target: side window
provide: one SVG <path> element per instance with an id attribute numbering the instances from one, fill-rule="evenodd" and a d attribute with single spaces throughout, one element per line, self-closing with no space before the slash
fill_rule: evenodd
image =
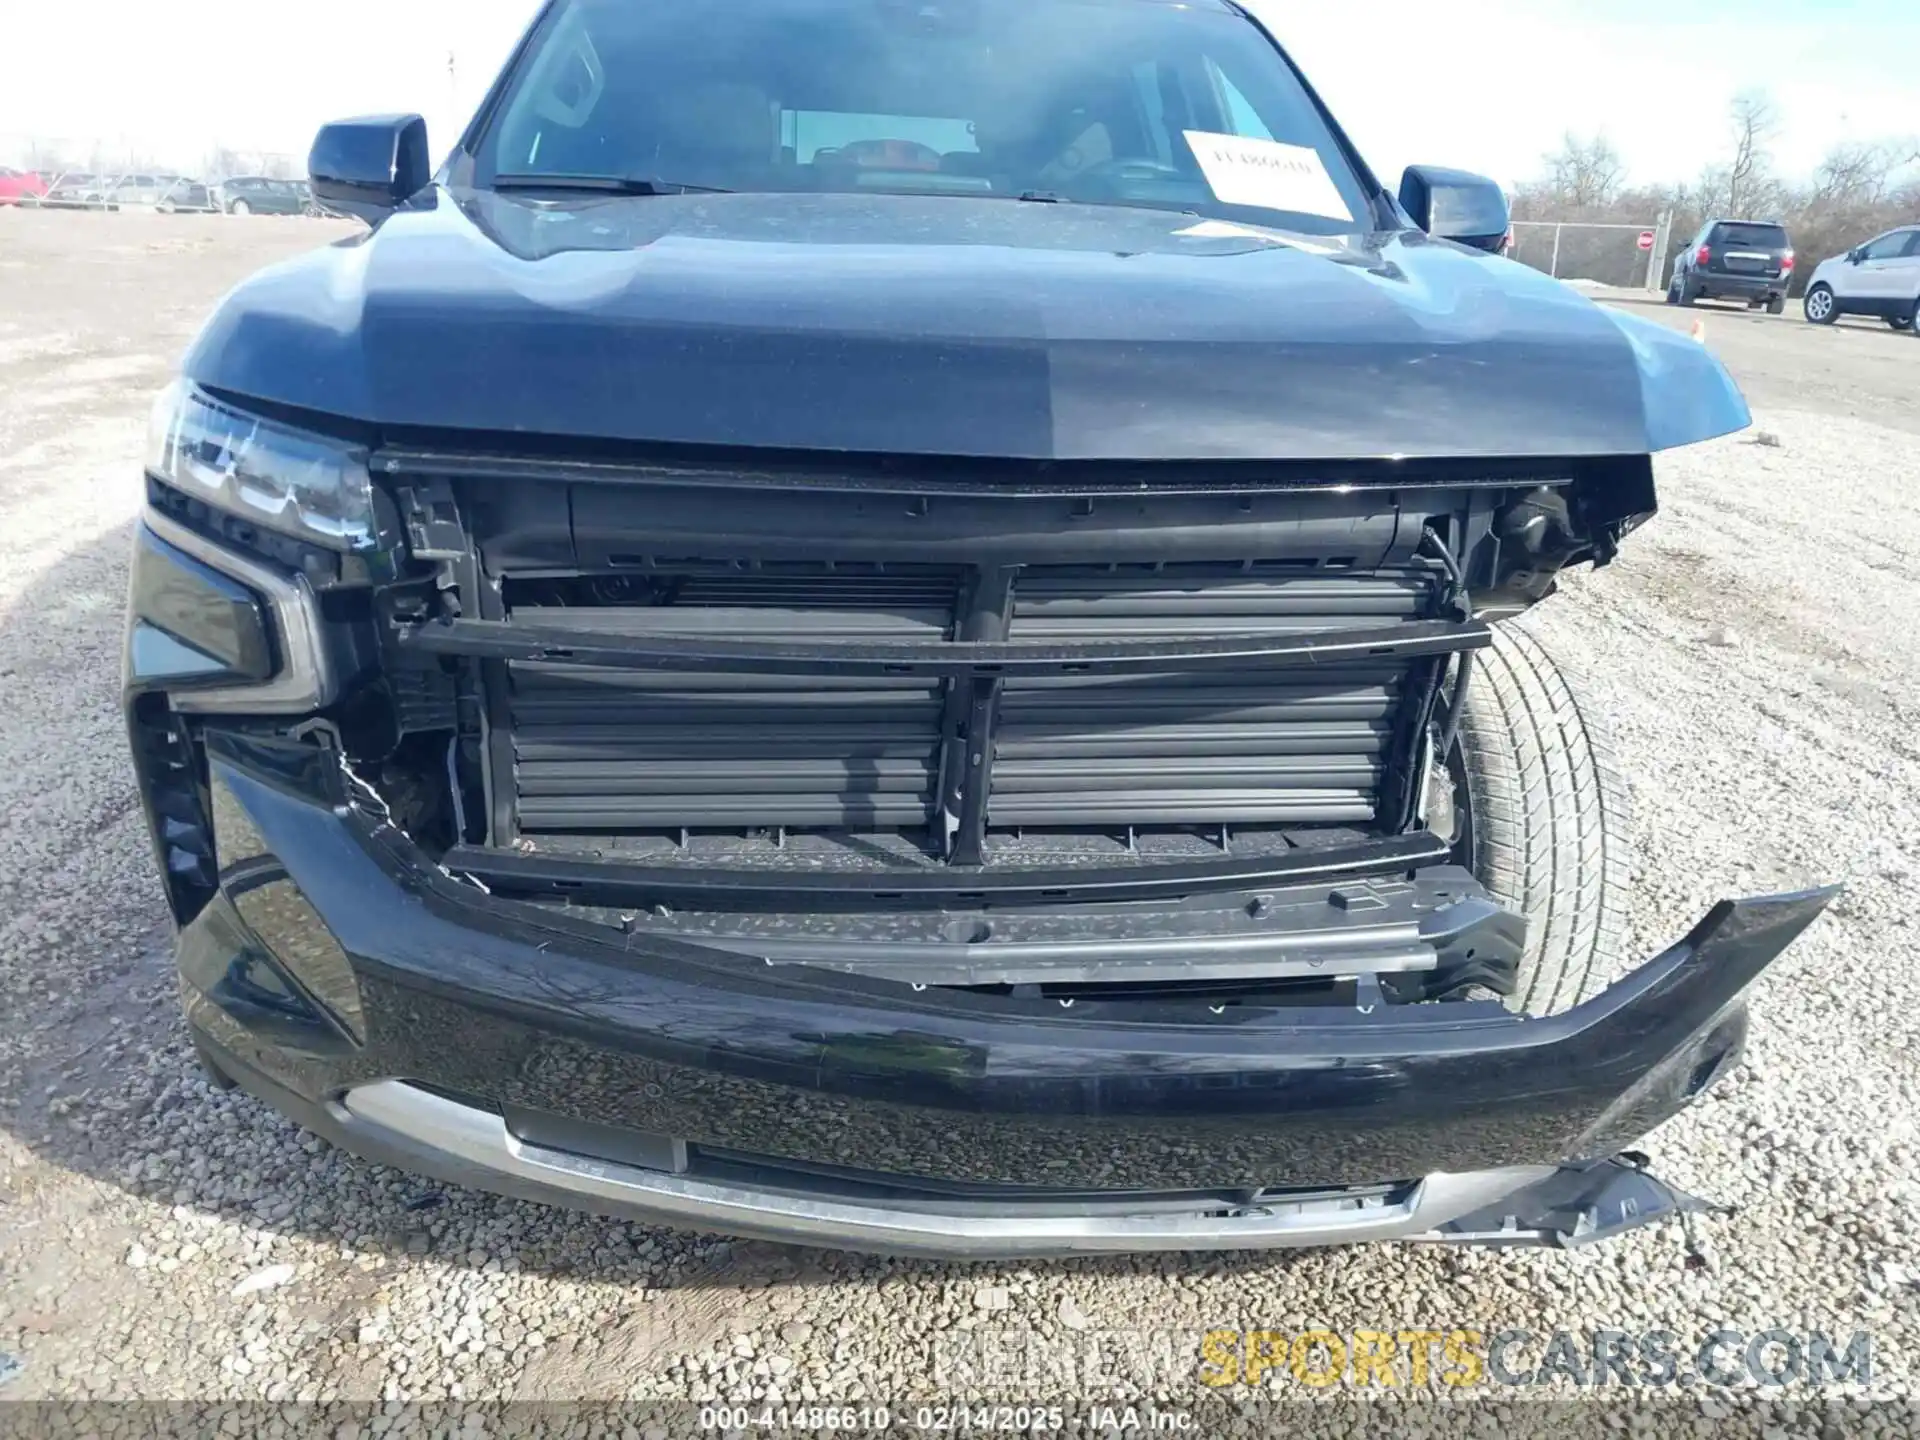
<path id="1" fill-rule="evenodd" d="M 1906 232 L 1893 232 L 1876 238 L 1865 247 L 1863 259 L 1871 261 L 1890 259 L 1905 253 L 1908 237 Z"/>
<path id="2" fill-rule="evenodd" d="M 1908 258 L 1920 258 L 1920 229 L 1915 229 L 1907 232 L 1907 243 L 1904 255 Z"/>
<path id="3" fill-rule="evenodd" d="M 1270 140 L 1275 138 L 1245 97 L 1213 62 L 1208 61 L 1208 70 L 1218 89 L 1224 113 L 1233 134 L 1244 138 Z"/>

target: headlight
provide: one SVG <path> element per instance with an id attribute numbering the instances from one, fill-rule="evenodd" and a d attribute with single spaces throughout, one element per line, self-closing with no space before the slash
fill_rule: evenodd
<path id="1" fill-rule="evenodd" d="M 155 475 L 182 492 L 262 526 L 336 550 L 353 551 L 373 548 L 379 541 L 366 451 L 351 444 L 256 417 L 212 399 L 182 380 L 163 390 L 155 405 L 150 426 L 147 465 Z"/>

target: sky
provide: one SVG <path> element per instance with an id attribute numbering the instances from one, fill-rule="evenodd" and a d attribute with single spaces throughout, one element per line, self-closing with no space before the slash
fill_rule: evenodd
<path id="1" fill-rule="evenodd" d="M 1782 116 L 1775 161 L 1786 174 L 1805 177 L 1836 142 L 1920 135 L 1920 0 L 1365 0 L 1247 0 L 1299 62 L 1377 172 L 1391 185 L 1408 162 L 1474 169 L 1509 184 L 1536 174 L 1565 131 L 1607 134 L 1639 183 L 1690 179 L 1727 149 L 1729 102 L 1741 89 L 1769 90 Z M 61 0 L 15 7 L 4 29 L 10 54 L 61 57 L 58 63 L 0 69 L 0 161 L 23 159 L 28 138 L 99 142 L 115 158 L 138 149 L 141 163 L 191 168 L 216 146 L 303 156 L 318 123 L 342 115 L 399 109 L 427 114 L 437 154 L 450 146 L 533 12 L 536 0 L 183 0 L 132 6 L 125 0 Z"/>

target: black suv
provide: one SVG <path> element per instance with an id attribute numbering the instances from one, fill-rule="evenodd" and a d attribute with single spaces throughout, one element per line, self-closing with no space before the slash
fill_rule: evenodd
<path id="1" fill-rule="evenodd" d="M 1827 892 L 1725 903 L 1644 964 L 1625 953 L 1623 794 L 1595 715 L 1538 641 L 1501 623 L 1552 594 L 1564 568 L 1606 562 L 1657 507 L 1651 455 L 1746 426 L 1746 406 L 1710 352 L 1501 258 L 1507 207 L 1490 181 L 1422 166 L 1385 190 L 1266 31 L 1232 3 L 1134 0 L 554 0 L 437 175 L 418 116 L 330 125 L 311 153 L 315 197 L 373 223 L 373 233 L 272 267 L 221 302 L 156 411 L 131 593 L 125 700 L 136 766 L 174 917 L 186 1015 L 209 1070 L 369 1157 L 522 1196 L 785 1240 L 952 1256 L 1293 1245 L 1377 1239 L 1578 1243 L 1691 1206 L 1622 1152 L 1725 1073 L 1741 1052 L 1747 988 L 1829 901 Z"/>
<path id="2" fill-rule="evenodd" d="M 1782 314 L 1794 266 L 1794 252 L 1787 231 L 1778 223 L 1740 220 L 1710 220 L 1676 257 L 1667 293 L 1668 304 L 1691 305 L 1698 299 L 1741 300 L 1754 310 L 1764 305 L 1769 314 Z"/>

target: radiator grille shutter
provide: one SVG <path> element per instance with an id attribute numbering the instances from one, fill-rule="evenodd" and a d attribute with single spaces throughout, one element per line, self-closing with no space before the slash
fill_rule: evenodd
<path id="1" fill-rule="evenodd" d="M 939 738 L 941 687 L 927 680 L 616 671 L 549 665 L 513 665 L 509 677 L 521 832 L 620 832 L 706 828 L 907 828 L 926 824 Z M 624 635 L 827 641 L 938 639 L 949 634 L 958 579 L 951 574 L 862 575 L 826 573 L 675 576 L 659 597 L 671 603 L 603 608 L 516 606 L 514 619 L 603 629 Z"/>
<path id="2" fill-rule="evenodd" d="M 1243 673 L 1013 680 L 1003 694 L 988 822 L 993 827 L 1351 823 L 1374 818 L 1384 756 L 1403 691 L 1404 666 L 1344 665 L 1313 671 L 1250 668 Z M 1065 642 L 1095 638 L 1162 640 L 1185 635 L 1254 636 L 1381 626 L 1427 614 L 1431 586 L 1423 575 L 1264 576 L 1230 569 L 1125 574 L 1095 567 L 1027 572 L 1016 589 L 1011 639 Z"/>
<path id="3" fill-rule="evenodd" d="M 512 664 L 507 678 L 519 830 L 532 835 L 764 829 L 927 832 L 934 811 L 947 685 L 918 678 L 737 675 Z M 1008 679 L 1001 696 L 987 820 L 990 828 L 1120 830 L 1132 827 L 1283 826 L 1362 823 L 1375 818 L 1386 755 L 1407 691 L 1405 665 L 1361 662 L 1312 670 L 1251 667 L 1241 673 Z M 1433 614 L 1433 578 L 1425 572 L 1327 573 L 1219 566 L 1029 568 L 1016 579 L 1009 638 L 1016 641 L 1157 640 L 1384 627 Z M 511 619 L 645 636 L 703 636 L 815 642 L 952 638 L 966 575 L 958 568 L 856 570 L 800 565 L 648 576 L 641 596 L 603 605 L 514 603 Z"/>

